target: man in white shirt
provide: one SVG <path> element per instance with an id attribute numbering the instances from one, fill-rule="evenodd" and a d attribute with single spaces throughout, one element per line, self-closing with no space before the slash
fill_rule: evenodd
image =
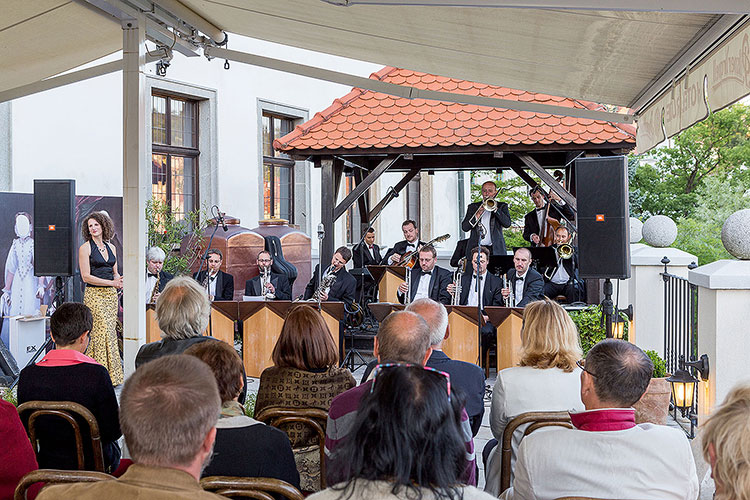
<path id="1" fill-rule="evenodd" d="M 208 290 L 209 300 L 232 300 L 234 292 L 234 279 L 232 275 L 220 270 L 223 259 L 223 256 L 220 250 L 213 248 L 207 251 L 208 277 L 206 275 L 207 270 L 202 270 L 194 274 L 193 278 L 201 285 L 207 285 Z"/>
<path id="2" fill-rule="evenodd" d="M 489 249 L 490 255 L 506 255 L 507 251 L 502 229 L 510 227 L 512 222 L 509 212 L 508 203 L 497 201 L 497 208 L 494 212 L 484 211 L 483 202 L 489 199 L 495 199 L 497 195 L 497 185 L 492 181 L 486 181 L 482 186 L 482 202 L 475 202 L 468 205 L 465 216 L 462 222 L 462 230 L 470 233 L 466 248 L 467 252 L 466 257 L 470 257 L 469 251 L 480 245 Z M 483 226 L 483 231 L 479 231 L 479 225 Z M 478 218 L 478 222 L 471 225 Z"/>
<path id="3" fill-rule="evenodd" d="M 419 252 L 419 265 L 406 272 L 411 273 L 411 288 L 408 288 L 405 281 L 399 286 L 397 295 L 400 303 L 405 303 L 406 294 L 408 293 L 410 298 L 409 303 L 420 298 L 429 298 L 446 305 L 450 304 L 451 297 L 448 291 L 448 285 L 451 284 L 451 272 L 436 265 L 437 252 L 433 246 L 429 245 L 421 248 Z"/>
<path id="4" fill-rule="evenodd" d="M 402 222 L 402 231 L 404 238 L 404 240 L 397 242 L 386 254 L 383 260 L 384 265 L 395 265 L 399 263 L 404 255 L 414 251 L 425 244 L 423 241 L 419 240 L 419 232 L 415 221 L 410 219 Z"/>
<path id="5" fill-rule="evenodd" d="M 509 284 L 509 288 L 502 289 L 501 293 L 504 299 L 512 295 L 514 307 L 524 307 L 530 302 L 543 299 L 544 279 L 536 270 L 530 268 L 531 260 L 531 253 L 529 249 L 525 248 L 518 248 L 514 255 L 514 269 L 510 269 L 506 274 Z"/>
<path id="6" fill-rule="evenodd" d="M 592 347 L 581 367 L 581 399 L 587 411 L 570 413 L 574 429 L 556 428 L 534 432 L 521 440 L 513 485 L 500 496 L 504 499 L 551 500 L 562 497 L 611 498 L 635 500 L 696 500 L 699 492 L 698 480 L 690 444 L 682 431 L 662 425 L 635 424 L 635 411 L 632 407 L 646 391 L 654 366 L 641 349 L 626 341 L 607 339 Z"/>
<path id="7" fill-rule="evenodd" d="M 565 295 L 567 304 L 579 300 L 579 290 L 583 287 L 580 287 L 578 279 L 578 267 L 577 250 L 573 247 L 573 253 L 569 258 L 563 259 L 557 252 L 557 267 L 550 271 L 554 272 L 544 286 L 544 295 L 553 299 L 559 295 Z M 566 244 L 570 244 L 571 236 L 569 230 L 566 226 L 559 226 L 555 233 L 555 246 L 559 251 L 560 245 Z"/>
<path id="8" fill-rule="evenodd" d="M 530 191 L 530 196 L 536 208 L 524 216 L 524 225 L 523 238 L 531 243 L 531 246 L 543 246 L 543 238 L 549 223 L 565 219 L 572 220 L 574 216 L 573 210 L 552 191 L 550 191 L 549 202 L 546 194 L 541 187 L 537 186 Z"/>
<path id="9" fill-rule="evenodd" d="M 173 279 L 173 275 L 163 270 L 163 267 L 166 255 L 164 251 L 159 247 L 150 247 L 146 256 L 147 267 L 146 284 L 146 303 L 155 302 L 158 296 L 163 290 L 169 280 Z"/>

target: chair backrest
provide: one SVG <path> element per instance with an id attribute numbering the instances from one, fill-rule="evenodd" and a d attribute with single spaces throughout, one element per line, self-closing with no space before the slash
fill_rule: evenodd
<path id="1" fill-rule="evenodd" d="M 275 500 L 274 494 L 282 496 L 290 500 L 304 500 L 304 497 L 300 491 L 292 485 L 282 480 L 273 478 L 251 478 L 224 476 L 210 476 L 201 479 L 200 484 L 204 490 L 213 492 L 219 495 L 232 498 L 240 497 L 253 498 L 259 500 Z"/>
<path id="2" fill-rule="evenodd" d="M 565 411 L 559 411 L 557 412 L 528 412 L 518 415 L 509 422 L 504 429 L 501 452 L 501 477 L 500 492 L 504 491 L 510 487 L 511 475 L 512 470 L 511 466 L 513 435 L 518 428 L 525 425 L 523 437 L 540 428 L 550 426 L 560 426 L 569 428 L 573 428 L 571 422 L 569 413 Z"/>
<path id="3" fill-rule="evenodd" d="M 105 472 L 101 439 L 98 423 L 92 413 L 82 405 L 74 402 L 66 401 L 29 401 L 22 404 L 18 407 L 19 415 L 26 428 L 30 441 L 35 452 L 38 456 L 39 448 L 35 424 L 38 417 L 45 415 L 55 416 L 68 423 L 72 428 L 75 438 L 78 466 L 81 471 L 85 469 L 84 443 L 80 427 L 76 416 L 88 424 L 92 457 L 95 471 Z M 23 417 L 25 412 L 29 412 L 28 420 Z"/>
<path id="4" fill-rule="evenodd" d="M 107 480 L 115 480 L 113 476 L 102 472 L 88 471 L 73 471 L 49 469 L 38 469 L 28 473 L 21 479 L 16 487 L 14 495 L 14 500 L 25 500 L 27 491 L 35 483 L 57 484 L 87 482 L 93 482 Z"/>
<path id="5" fill-rule="evenodd" d="M 326 426 L 328 415 L 326 411 L 316 408 L 296 408 L 274 407 L 266 407 L 254 418 L 257 420 L 278 428 L 284 429 L 283 424 L 294 423 L 301 423 L 311 428 L 318 436 L 318 441 L 320 457 L 320 486 L 321 490 L 326 489 L 326 483 L 325 446 Z"/>

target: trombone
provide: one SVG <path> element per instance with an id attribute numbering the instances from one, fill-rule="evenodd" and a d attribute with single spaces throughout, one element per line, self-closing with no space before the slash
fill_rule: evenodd
<path id="1" fill-rule="evenodd" d="M 572 245 L 565 243 L 560 245 L 556 248 L 556 252 L 559 259 L 564 259 L 566 260 L 572 258 L 574 251 Z"/>
<path id="2" fill-rule="evenodd" d="M 475 213 L 471 218 L 469 222 L 472 228 L 477 226 L 481 218 L 479 215 L 480 210 L 483 209 L 487 212 L 495 212 L 498 208 L 499 202 L 494 198 L 488 198 L 483 200 L 479 207 L 477 209 Z"/>

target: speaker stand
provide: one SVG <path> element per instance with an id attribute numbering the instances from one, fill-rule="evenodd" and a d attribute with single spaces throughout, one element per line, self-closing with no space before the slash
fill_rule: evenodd
<path id="1" fill-rule="evenodd" d="M 602 310 L 605 320 L 605 326 L 606 338 L 613 338 L 613 325 L 614 305 L 612 298 L 613 286 L 610 279 L 606 278 L 603 286 L 604 300 L 601 302 Z"/>

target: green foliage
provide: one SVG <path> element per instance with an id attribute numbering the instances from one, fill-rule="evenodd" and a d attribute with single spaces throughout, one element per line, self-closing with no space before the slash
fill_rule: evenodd
<path id="1" fill-rule="evenodd" d="M 606 338 L 606 331 L 601 305 L 594 305 L 579 311 L 570 311 L 569 315 L 578 329 L 581 346 L 585 355 L 598 342 Z M 624 323 L 624 332 L 623 339 L 628 340 L 629 329 L 628 318 L 624 313 L 620 313 L 621 319 Z"/>
<path id="2" fill-rule="evenodd" d="M 2 399 L 12 404 L 17 407 L 18 403 L 17 396 L 15 390 L 10 388 L 4 388 L 1 395 Z"/>
<path id="3" fill-rule="evenodd" d="M 200 244 L 203 238 L 203 231 L 207 227 L 209 219 L 206 208 L 193 210 L 185 214 L 185 218 L 178 221 L 168 205 L 162 200 L 158 198 L 153 198 L 147 201 L 146 212 L 146 218 L 148 226 L 148 237 L 149 247 L 157 246 L 164 250 L 166 257 L 164 264 L 164 270 L 175 275 L 189 274 L 191 267 L 200 256 Z M 171 251 L 175 248 L 179 248 L 184 237 L 190 238 L 186 251 L 176 255 Z"/>
<path id="4" fill-rule="evenodd" d="M 254 411 L 257 398 L 257 393 L 253 393 L 247 392 L 246 399 L 244 405 L 244 411 L 246 416 L 253 417 L 254 415 Z"/>
<path id="5" fill-rule="evenodd" d="M 652 350 L 648 350 L 644 352 L 651 360 L 653 364 L 654 368 L 652 376 L 654 378 L 659 378 L 666 377 L 666 362 L 656 351 Z"/>

